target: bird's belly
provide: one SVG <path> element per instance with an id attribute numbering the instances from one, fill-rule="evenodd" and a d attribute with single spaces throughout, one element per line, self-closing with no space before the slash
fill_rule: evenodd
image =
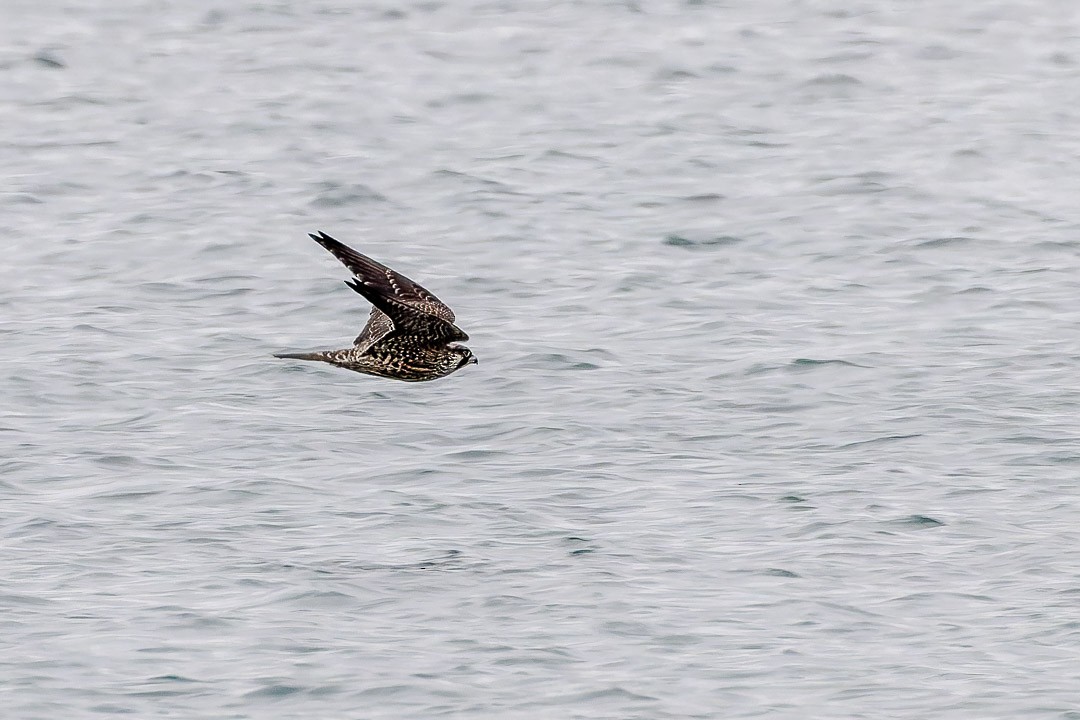
<path id="1" fill-rule="evenodd" d="M 430 353 L 384 353 L 372 353 L 368 352 L 349 364 L 349 368 L 359 372 L 405 381 L 418 382 L 440 378 L 448 374 L 445 364 L 438 362 L 438 358 Z"/>

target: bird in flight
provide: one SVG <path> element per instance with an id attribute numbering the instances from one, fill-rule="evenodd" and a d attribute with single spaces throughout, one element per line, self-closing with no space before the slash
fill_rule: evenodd
<path id="1" fill-rule="evenodd" d="M 456 326 L 454 312 L 430 292 L 404 276 L 358 252 L 320 231 L 309 236 L 341 261 L 355 276 L 347 285 L 370 302 L 373 306 L 367 323 L 350 348 L 306 353 L 280 353 L 274 357 L 324 362 L 357 372 L 410 382 L 428 381 L 444 377 L 477 360 L 469 348 L 453 342 L 468 340 L 468 335 Z"/>

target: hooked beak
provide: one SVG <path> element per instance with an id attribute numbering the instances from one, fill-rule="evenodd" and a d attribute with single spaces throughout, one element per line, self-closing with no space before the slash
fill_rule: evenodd
<path id="1" fill-rule="evenodd" d="M 478 361 L 475 355 L 471 356 L 467 362 L 467 364 L 478 364 Z"/>

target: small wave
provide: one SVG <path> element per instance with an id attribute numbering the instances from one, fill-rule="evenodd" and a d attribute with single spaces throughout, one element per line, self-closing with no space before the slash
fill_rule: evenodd
<path id="1" fill-rule="evenodd" d="M 330 182 L 319 183 L 319 190 L 317 196 L 311 201 L 311 205 L 318 207 L 339 207 L 352 205 L 382 202 L 387 202 L 387 197 L 366 185 L 357 183 L 342 185 Z"/>
<path id="2" fill-rule="evenodd" d="M 916 434 L 895 435 L 883 436 L 866 440 L 858 441 L 850 443 L 840 446 L 840 449 L 849 449 L 874 444 L 910 439 L 922 437 L 923 433 L 914 433 Z"/>
<path id="3" fill-rule="evenodd" d="M 916 247 L 923 248 L 929 248 L 948 247 L 967 244 L 972 242 L 973 238 L 962 236 L 954 236 L 950 237 L 933 238 L 924 240 L 917 243 Z"/>
<path id="4" fill-rule="evenodd" d="M 920 528 L 926 528 L 943 526 L 945 523 L 934 518 L 924 515 L 916 514 L 897 520 L 894 524 L 906 526 L 912 526 Z"/>
<path id="5" fill-rule="evenodd" d="M 868 368 L 869 366 L 862 365 L 849 361 L 841 359 L 824 359 L 824 360 L 805 358 L 798 358 L 790 363 L 790 366 L 796 368 L 813 367 L 831 365 L 838 365 L 861 368 Z"/>
<path id="6" fill-rule="evenodd" d="M 859 79 L 847 74 L 839 73 L 829 73 L 816 76 L 804 83 L 809 86 L 853 86 L 864 84 Z"/>
<path id="7" fill-rule="evenodd" d="M 690 248 L 699 247 L 710 247 L 735 245 L 744 241 L 744 239 L 736 236 L 726 235 L 709 236 L 700 238 L 691 238 L 684 235 L 676 234 L 669 234 L 664 239 L 662 243 L 669 246 Z"/>

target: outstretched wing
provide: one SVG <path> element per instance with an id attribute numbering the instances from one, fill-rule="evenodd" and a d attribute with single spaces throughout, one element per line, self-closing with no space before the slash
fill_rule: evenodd
<path id="1" fill-rule="evenodd" d="M 453 340 L 467 340 L 469 336 L 454 325 L 455 316 L 452 310 L 429 291 L 397 272 L 346 246 L 342 243 L 320 231 L 309 236 L 334 255 L 356 276 L 356 280 L 347 283 L 353 289 L 367 299 L 391 321 L 394 329 L 438 342 L 447 342 Z M 369 325 L 376 321 L 374 313 L 369 320 Z M 364 338 L 368 328 L 359 336 Z"/>
<path id="2" fill-rule="evenodd" d="M 309 236 L 329 251 L 337 258 L 367 287 L 380 293 L 392 301 L 406 306 L 416 311 L 432 315 L 451 323 L 455 322 L 455 316 L 452 310 L 432 293 L 401 274 L 348 247 L 342 243 L 320 231 Z"/>

